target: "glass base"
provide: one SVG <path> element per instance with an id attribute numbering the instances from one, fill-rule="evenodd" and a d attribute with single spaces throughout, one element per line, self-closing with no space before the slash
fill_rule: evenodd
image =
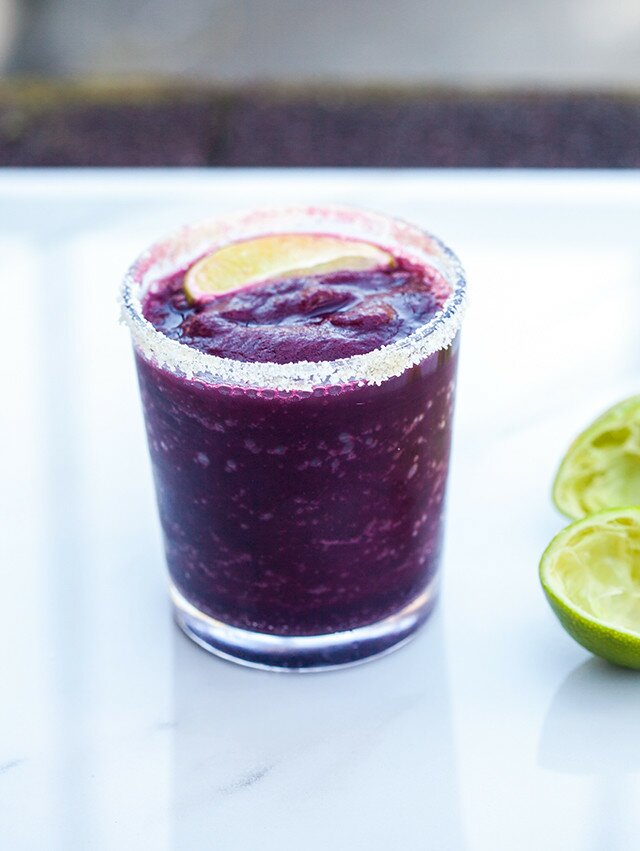
<path id="1" fill-rule="evenodd" d="M 409 641 L 427 618 L 433 607 L 436 595 L 436 580 L 432 580 L 425 590 L 408 605 L 395 614 L 375 623 L 351 630 L 323 635 L 291 636 L 265 634 L 230 626 L 201 612 L 189 603 L 172 584 L 170 588 L 175 620 L 185 634 L 204 649 L 218 656 L 241 665 L 268 670 L 308 672 L 334 669 L 357 664 L 391 652 Z"/>

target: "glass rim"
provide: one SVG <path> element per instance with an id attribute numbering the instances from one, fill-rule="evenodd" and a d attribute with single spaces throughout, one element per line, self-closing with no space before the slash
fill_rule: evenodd
<path id="1" fill-rule="evenodd" d="M 318 206 L 263 207 L 219 216 L 182 227 L 154 243 L 139 255 L 127 272 L 121 285 L 120 300 L 122 321 L 130 330 L 134 347 L 142 357 L 159 367 L 188 379 L 221 386 L 279 391 L 312 391 L 320 387 L 354 384 L 379 384 L 402 373 L 451 344 L 459 331 L 466 304 L 466 281 L 463 267 L 454 252 L 433 234 L 402 219 L 355 207 L 322 205 Z M 432 318 L 407 336 L 365 353 L 328 361 L 299 361 L 282 364 L 270 362 L 247 362 L 205 353 L 164 335 L 145 318 L 142 311 L 142 297 L 151 285 L 191 265 L 201 257 L 231 242 L 277 233 L 319 233 L 369 241 L 394 254 L 421 265 L 428 265 L 442 274 L 451 291 L 444 304 Z"/>

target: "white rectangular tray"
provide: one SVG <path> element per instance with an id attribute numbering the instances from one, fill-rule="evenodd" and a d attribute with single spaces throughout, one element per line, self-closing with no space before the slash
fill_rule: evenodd
<path id="1" fill-rule="evenodd" d="M 0 844 L 8 849 L 214 849 L 220 851 L 423 848 L 435 851 L 592 851 L 636 848 L 640 831 L 640 676 L 596 661 L 563 633 L 547 606 L 536 578 L 539 555 L 563 522 L 549 503 L 550 482 L 567 443 L 601 408 L 640 390 L 640 179 L 639 173 L 363 171 L 6 171 L 0 174 L 0 256 L 2 263 L 1 565 L 0 626 L 3 695 L 0 708 Z M 126 332 L 117 324 L 116 289 L 127 265 L 148 242 L 183 222 L 248 206 L 290 202 L 348 202 L 404 216 L 439 234 L 456 250 L 467 268 L 471 301 L 464 327 L 441 605 L 417 640 L 387 658 L 347 671 L 300 677 L 244 670 L 206 655 L 173 628 L 165 595 L 164 567 L 134 374 Z"/>

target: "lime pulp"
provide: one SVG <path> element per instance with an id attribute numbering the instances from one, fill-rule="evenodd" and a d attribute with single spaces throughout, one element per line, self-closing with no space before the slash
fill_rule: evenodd
<path id="1" fill-rule="evenodd" d="M 590 426 L 575 439 L 562 461 L 553 486 L 553 499 L 557 508 L 569 518 L 578 519 L 605 509 L 640 504 L 640 395 L 619 403 L 596 419 Z"/>
<path id="2" fill-rule="evenodd" d="M 548 601 L 563 627 L 577 642 L 596 655 L 624 667 L 640 669 L 640 506 L 601 511 L 568 526 L 554 538 L 543 555 L 540 564 L 540 579 Z"/>

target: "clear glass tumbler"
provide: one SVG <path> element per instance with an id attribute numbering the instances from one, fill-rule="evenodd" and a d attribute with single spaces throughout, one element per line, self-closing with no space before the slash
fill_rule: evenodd
<path id="1" fill-rule="evenodd" d="M 176 619 L 182 630 L 207 650 L 245 665 L 274 669 L 316 670 L 351 664 L 385 652 L 408 640 L 429 615 L 436 596 L 450 446 L 459 332 L 465 299 L 465 277 L 456 256 L 432 235 L 400 220 L 355 209 L 326 207 L 258 210 L 188 227 L 149 248 L 131 267 L 122 288 L 123 316 L 132 336 Z M 248 363 L 206 354 L 164 336 L 142 316 L 141 300 L 150 285 L 187 268 L 200 257 L 230 242 L 280 232 L 329 234 L 372 242 L 413 262 L 438 269 L 451 290 L 443 307 L 429 322 L 405 338 L 363 355 L 315 363 Z"/>

